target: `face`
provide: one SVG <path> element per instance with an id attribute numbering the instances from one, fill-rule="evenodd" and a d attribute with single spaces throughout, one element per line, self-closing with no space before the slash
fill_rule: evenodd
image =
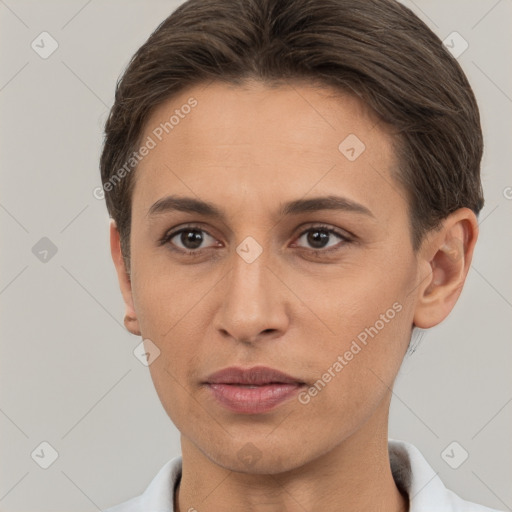
<path id="1" fill-rule="evenodd" d="M 158 397 L 185 441 L 209 460 L 232 470 L 247 471 L 247 451 L 253 472 L 270 473 L 296 468 L 336 448 L 370 423 L 386 423 L 390 390 L 408 345 L 416 307 L 416 287 L 422 278 L 420 265 L 412 248 L 406 195 L 392 176 L 395 165 L 391 135 L 356 98 L 309 85 L 281 86 L 273 89 L 253 82 L 242 87 L 213 83 L 192 88 L 158 107 L 148 121 L 141 141 L 153 140 L 156 144 L 137 166 L 133 196 L 131 242 L 131 286 L 125 291 L 136 318 L 132 332 L 142 335 L 150 353 L 155 345 L 161 353 L 149 366 Z M 229 383 L 226 375 L 213 382 L 212 374 L 227 368 L 249 369 L 263 366 L 282 372 L 292 379 L 268 378 L 254 387 Z M 172 129 L 162 130 L 162 124 L 174 116 Z"/>

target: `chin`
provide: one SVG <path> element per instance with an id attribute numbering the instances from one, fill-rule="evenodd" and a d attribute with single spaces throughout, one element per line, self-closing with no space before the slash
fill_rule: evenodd
<path id="1" fill-rule="evenodd" d="M 208 456 L 212 462 L 228 470 L 240 473 L 259 475 L 260 474 L 277 474 L 293 470 L 303 465 L 309 460 L 307 452 L 291 447 L 287 449 L 281 445 L 279 449 L 267 441 L 265 444 L 262 440 L 259 444 L 260 448 L 256 443 L 250 441 L 237 443 L 233 450 L 227 449 L 221 451 L 223 452 L 216 453 L 211 450 Z"/>

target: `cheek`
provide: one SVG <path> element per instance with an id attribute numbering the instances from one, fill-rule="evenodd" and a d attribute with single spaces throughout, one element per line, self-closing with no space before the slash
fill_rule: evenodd
<path id="1" fill-rule="evenodd" d="M 364 260 L 341 265 L 336 269 L 338 273 L 327 276 L 314 276 L 297 275 L 293 277 L 292 282 L 296 283 L 296 289 L 300 291 L 300 299 L 312 314 L 307 317 L 315 321 L 313 327 L 321 334 L 319 341 L 324 341 L 325 348 L 334 347 L 341 350 L 345 347 L 346 343 L 360 335 L 361 342 L 366 337 L 371 336 L 367 329 L 375 334 L 375 329 L 386 336 L 391 330 L 391 325 L 399 323 L 405 315 L 401 314 L 410 299 L 407 295 L 414 284 L 414 269 L 407 261 L 403 260 L 395 266 L 382 258 L 375 262 L 366 257 Z M 293 318 L 293 322 L 298 322 L 301 328 L 307 329 L 308 325 L 302 317 Z"/>
<path id="2" fill-rule="evenodd" d="M 160 357 L 149 367 L 152 373 L 168 374 L 165 378 L 174 377 L 179 380 L 173 385 L 179 385 L 189 368 L 194 368 L 194 360 L 197 356 L 197 341 L 205 337 L 201 327 L 201 320 L 198 315 L 200 310 L 198 306 L 205 297 L 206 287 L 202 286 L 194 288 L 187 287 L 185 293 L 177 280 L 166 277 L 158 279 L 146 279 L 138 286 L 134 287 L 135 306 L 143 338 L 151 340 L 160 350 Z"/>
<path id="3" fill-rule="evenodd" d="M 132 290 L 135 309 L 143 336 L 158 339 L 164 339 L 171 335 L 175 329 L 189 314 L 193 314 L 194 307 L 203 300 L 211 287 L 210 279 L 204 278 L 192 279 L 187 268 L 182 269 L 178 266 L 162 263 L 159 258 L 154 258 L 149 252 L 133 258 Z"/>
<path id="4" fill-rule="evenodd" d="M 207 302 L 207 295 L 212 286 L 211 280 L 206 278 L 191 280 L 180 275 L 180 268 L 157 265 L 150 255 L 134 254 L 132 258 L 132 289 L 134 302 L 142 337 L 153 342 L 160 352 L 157 358 L 150 364 L 149 369 L 156 391 L 165 410 L 177 425 L 181 424 L 180 418 L 187 416 L 193 417 L 196 413 L 187 390 L 189 383 L 196 380 L 194 372 L 202 366 L 198 356 L 198 342 L 205 337 L 206 314 L 201 315 L 201 310 Z"/>
<path id="5" fill-rule="evenodd" d="M 310 328 L 305 321 L 298 329 L 309 333 L 309 337 L 315 341 L 308 354 L 308 369 L 318 377 L 318 384 L 312 392 L 311 402 L 321 395 L 318 401 L 342 403 L 355 409 L 368 410 L 392 384 L 400 367 L 410 339 L 414 309 L 411 291 L 415 266 L 404 258 L 399 266 L 394 267 L 400 271 L 395 272 L 374 266 L 363 272 L 347 272 L 346 276 L 332 281 L 326 289 L 316 290 L 314 295 L 312 288 L 308 290 L 306 282 L 301 289 L 311 297 L 315 296 L 318 300 L 309 303 L 324 325 L 319 336 L 318 328 L 321 324 L 317 321 Z"/>
<path id="6" fill-rule="evenodd" d="M 386 414 L 392 386 L 401 364 L 408 344 L 410 328 L 410 313 L 405 305 L 396 301 L 390 303 L 388 308 L 377 307 L 364 302 L 356 305 L 346 317 L 345 323 L 340 321 L 339 335 L 316 346 L 309 354 L 308 364 L 311 374 L 316 376 L 316 381 L 299 396 L 300 413 L 304 420 L 304 428 L 313 435 L 319 431 L 323 432 L 324 440 L 342 440 L 357 430 L 378 410 Z M 391 293 L 390 301 L 394 298 Z"/>
<path id="7" fill-rule="evenodd" d="M 191 395 L 189 388 L 189 378 L 187 374 L 190 368 L 194 368 L 194 354 L 186 344 L 170 337 L 159 342 L 161 349 L 160 355 L 148 366 L 155 389 L 165 411 L 179 430 L 183 427 L 183 422 L 198 418 L 197 403 L 190 399 Z"/>
<path id="8" fill-rule="evenodd" d="M 375 383 L 380 378 L 388 385 L 390 385 L 401 363 L 409 340 L 411 324 L 411 314 L 408 307 L 392 295 L 381 299 L 377 304 L 373 304 L 368 300 L 341 305 L 341 313 L 336 315 L 336 322 L 331 321 L 331 329 L 335 335 L 316 336 L 315 348 L 309 355 L 309 366 L 324 381 L 336 381 L 347 390 L 364 390 L 369 382 Z M 342 377 L 334 379 L 333 374 Z"/>

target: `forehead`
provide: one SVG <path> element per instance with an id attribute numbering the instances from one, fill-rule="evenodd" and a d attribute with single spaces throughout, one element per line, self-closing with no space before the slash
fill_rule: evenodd
<path id="1" fill-rule="evenodd" d="M 163 121 L 169 120 L 173 112 L 183 110 L 189 112 L 181 115 L 169 133 L 176 142 L 182 145 L 198 144 L 215 145 L 243 143 L 252 144 L 255 139 L 269 143 L 300 143 L 301 147 L 314 149 L 326 145 L 331 146 L 333 142 L 324 136 L 329 130 L 335 141 L 349 128 L 358 133 L 362 138 L 378 124 L 384 138 L 386 130 L 375 114 L 364 102 L 352 95 L 329 87 L 302 82 L 288 82 L 273 86 L 248 79 L 243 85 L 215 82 L 192 87 L 171 98 L 155 108 L 146 124 L 144 133 L 149 135 Z M 186 106 L 192 97 L 198 104 L 189 110 Z"/>
<path id="2" fill-rule="evenodd" d="M 155 145 L 139 164 L 135 173 L 134 210 L 140 208 L 148 209 L 156 200 L 167 194 L 176 193 L 199 196 L 212 202 L 222 202 L 223 198 L 240 198 L 246 207 L 270 205 L 278 195 L 280 201 L 303 196 L 315 187 L 315 195 L 336 190 L 356 201 L 374 203 L 386 196 L 397 195 L 397 186 L 390 172 L 395 165 L 391 134 L 366 105 L 355 97 L 330 88 L 298 83 L 291 83 L 270 87 L 257 82 L 248 82 L 242 86 L 213 82 L 187 89 L 158 106 L 147 121 L 141 140 L 153 139 Z"/>

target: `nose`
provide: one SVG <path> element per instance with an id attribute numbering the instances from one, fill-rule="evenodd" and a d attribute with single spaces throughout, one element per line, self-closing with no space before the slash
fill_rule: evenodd
<path id="1" fill-rule="evenodd" d="M 233 253 L 230 270 L 223 280 L 224 284 L 221 291 L 221 304 L 216 314 L 214 327 L 219 331 L 224 338 L 230 338 L 241 343 L 249 344 L 265 340 L 276 339 L 283 335 L 289 325 L 288 305 L 287 301 L 290 293 L 281 279 L 276 265 L 272 265 L 264 250 L 257 259 L 249 263 L 242 258 L 237 252 Z"/>

